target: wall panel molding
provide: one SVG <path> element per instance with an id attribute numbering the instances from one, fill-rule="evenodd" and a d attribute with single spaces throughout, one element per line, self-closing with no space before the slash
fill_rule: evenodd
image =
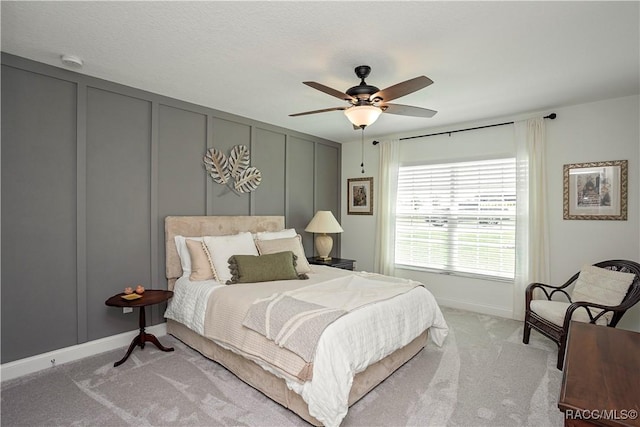
<path id="1" fill-rule="evenodd" d="M 77 175 L 78 139 L 78 85 L 73 82 L 17 68 L 2 67 L 2 191 L 2 282 L 1 315 L 2 363 L 48 350 L 56 346 L 67 346 L 79 342 L 78 313 L 83 313 L 83 309 L 78 307 L 78 302 L 82 303 L 83 284 L 77 282 L 82 270 L 76 255 L 78 239 L 77 204 L 78 181 L 83 178 Z"/>
<path id="2" fill-rule="evenodd" d="M 161 237 L 158 232 L 157 221 L 159 217 L 158 201 L 159 195 L 159 170 L 159 103 L 154 101 L 151 104 L 151 118 L 150 165 L 150 205 L 149 210 L 150 216 L 149 220 L 150 234 L 150 288 L 156 288 L 160 282 L 161 277 L 158 271 L 158 263 L 159 250 L 161 243 Z M 164 305 L 153 305 L 151 311 L 151 323 L 154 324 L 162 322 L 163 317 L 159 310 L 164 309 Z"/>
<path id="3" fill-rule="evenodd" d="M 86 139 L 87 133 L 87 118 L 86 114 L 87 104 L 87 87 L 82 83 L 77 83 L 76 133 L 76 203 L 76 242 L 77 248 L 76 252 L 77 284 L 77 325 L 78 343 L 83 343 L 88 340 L 87 321 L 87 258 L 86 254 L 87 248 L 86 242 L 87 228 L 86 205 L 86 176 L 87 172 L 86 163 L 87 143 Z"/>

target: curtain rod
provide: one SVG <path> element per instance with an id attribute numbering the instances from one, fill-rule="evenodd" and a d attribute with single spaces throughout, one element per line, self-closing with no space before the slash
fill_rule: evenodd
<path id="1" fill-rule="evenodd" d="M 515 123 L 513 121 L 501 123 L 482 126 L 443 132 L 422 135 L 407 137 L 399 138 L 400 141 L 405 140 L 439 135 L 448 134 L 473 130 L 488 128 L 507 125 Z M 557 113 L 552 113 L 542 118 L 554 120 L 557 116 Z M 378 141 L 374 141 L 371 143 L 375 146 L 380 142 Z"/>

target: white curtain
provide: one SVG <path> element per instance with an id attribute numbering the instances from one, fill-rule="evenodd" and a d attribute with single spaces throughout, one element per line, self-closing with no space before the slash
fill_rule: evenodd
<path id="1" fill-rule="evenodd" d="M 548 283 L 549 277 L 549 240 L 547 210 L 547 195 L 545 159 L 545 127 L 543 117 L 524 121 L 515 122 L 517 184 L 516 268 L 513 307 L 513 318 L 523 321 L 525 306 L 525 290 L 529 283 L 534 282 Z"/>
<path id="2" fill-rule="evenodd" d="M 380 145 L 380 155 L 378 179 L 377 204 L 378 208 L 376 221 L 374 257 L 374 270 L 379 273 L 387 275 L 394 275 L 395 224 L 395 208 L 399 163 L 399 140 L 395 139 L 394 140 L 382 141 Z"/>

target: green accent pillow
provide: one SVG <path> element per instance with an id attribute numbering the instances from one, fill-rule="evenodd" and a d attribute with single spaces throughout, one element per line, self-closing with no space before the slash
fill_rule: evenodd
<path id="1" fill-rule="evenodd" d="M 231 279 L 226 282 L 227 285 L 238 283 L 251 283 L 280 280 L 303 279 L 309 279 L 306 274 L 298 274 L 296 271 L 296 257 L 292 251 L 287 251 L 264 255 L 257 256 L 251 255 L 234 255 L 229 258 L 228 262 L 231 275 Z"/>

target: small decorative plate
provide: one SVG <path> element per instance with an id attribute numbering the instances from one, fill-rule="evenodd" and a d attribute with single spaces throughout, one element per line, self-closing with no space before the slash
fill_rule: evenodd
<path id="1" fill-rule="evenodd" d="M 131 294 L 122 295 L 121 298 L 131 301 L 131 300 L 135 300 L 143 297 L 141 295 L 134 293 L 133 293 Z"/>

